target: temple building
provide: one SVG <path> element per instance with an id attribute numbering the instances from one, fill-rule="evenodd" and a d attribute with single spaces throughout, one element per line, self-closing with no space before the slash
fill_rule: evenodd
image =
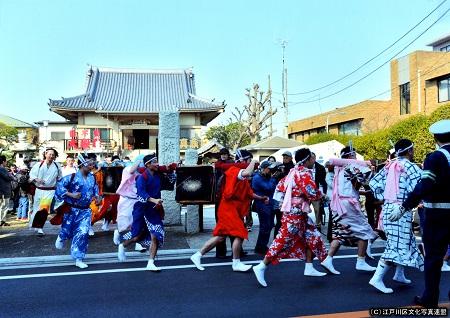
<path id="1" fill-rule="evenodd" d="M 51 110 L 65 118 L 70 125 L 70 129 L 63 129 L 59 132 L 52 130 L 52 138 L 49 143 L 61 143 L 62 150 L 67 153 L 84 151 L 102 154 L 111 153 L 133 156 L 138 153 L 156 151 L 158 142 L 158 113 L 164 111 L 180 111 L 180 127 L 173 127 L 180 130 L 180 148 L 182 152 L 187 148 L 199 148 L 202 144 L 200 133 L 202 128 L 224 111 L 225 106 L 224 102 L 218 103 L 197 96 L 194 75 L 191 69 L 175 70 L 144 70 L 90 67 L 87 73 L 87 83 L 85 92 L 80 95 L 56 100 L 50 99 L 48 104 Z"/>

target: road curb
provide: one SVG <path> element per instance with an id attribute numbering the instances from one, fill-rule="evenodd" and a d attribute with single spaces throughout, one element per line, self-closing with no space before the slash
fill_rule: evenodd
<path id="1" fill-rule="evenodd" d="M 74 261 L 70 255 L 56 255 L 52 256 L 23 257 L 9 258 L 4 258 L 0 259 L 0 270 L 22 268 L 45 267 L 62 266 L 73 265 Z M 170 250 L 159 250 L 157 260 L 167 260 L 185 258 L 190 256 L 198 250 L 195 249 L 174 249 Z M 118 262 L 117 253 L 100 253 L 96 254 L 87 254 L 85 260 L 88 264 L 96 264 L 113 263 Z M 133 252 L 127 252 L 127 258 L 126 262 L 135 262 L 148 260 L 148 253 Z"/>

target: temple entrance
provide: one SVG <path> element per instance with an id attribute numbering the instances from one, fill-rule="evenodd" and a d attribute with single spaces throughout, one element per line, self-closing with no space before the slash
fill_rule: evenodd
<path id="1" fill-rule="evenodd" d="M 149 149 L 149 130 L 147 129 L 133 129 L 134 145 L 134 149 Z"/>

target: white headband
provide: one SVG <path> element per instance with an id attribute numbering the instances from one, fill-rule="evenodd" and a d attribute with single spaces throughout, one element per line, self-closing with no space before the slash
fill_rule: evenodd
<path id="1" fill-rule="evenodd" d="M 296 163 L 299 165 L 303 164 L 304 162 L 308 160 L 311 156 L 311 155 L 310 153 L 307 157 L 302 160 Z"/>
<path id="2" fill-rule="evenodd" d="M 414 146 L 414 143 L 411 144 L 411 145 L 403 149 L 400 149 L 395 152 L 397 156 L 401 153 L 402 153 L 410 149 Z"/>
<path id="3" fill-rule="evenodd" d="M 157 157 L 156 156 L 148 160 L 144 163 L 144 166 L 149 163 L 157 162 Z"/>
<path id="4" fill-rule="evenodd" d="M 241 157 L 242 155 L 240 150 L 239 148 L 236 152 L 236 158 L 239 157 L 240 157 L 240 158 L 236 160 L 235 161 L 237 162 L 249 159 L 250 157 L 251 159 L 251 155 L 248 155 L 244 157 Z"/>
<path id="5" fill-rule="evenodd" d="M 343 158 L 343 157 L 351 154 L 355 154 L 356 152 L 352 150 L 349 152 L 341 154 L 341 158 Z"/>
<path id="6" fill-rule="evenodd" d="M 78 153 L 77 159 L 78 159 L 80 163 L 79 162 L 78 166 L 86 166 L 90 164 L 90 163 L 94 161 L 93 159 L 88 159 L 86 160 L 81 153 L 79 155 Z"/>

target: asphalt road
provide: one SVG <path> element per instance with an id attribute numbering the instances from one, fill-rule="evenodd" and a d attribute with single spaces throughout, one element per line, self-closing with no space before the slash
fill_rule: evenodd
<path id="1" fill-rule="evenodd" d="M 343 274 L 339 276 L 309 277 L 303 276 L 304 263 L 296 261 L 283 263 L 267 268 L 266 277 L 269 287 L 263 288 L 259 286 L 252 272 L 246 273 L 234 273 L 231 269 L 230 260 L 219 261 L 212 257 L 204 259 L 209 264 L 203 272 L 196 270 L 187 258 L 157 261 L 157 265 L 164 270 L 158 274 L 144 271 L 145 262 L 139 261 L 123 263 L 93 264 L 86 270 L 79 270 L 73 266 L 8 269 L 0 270 L 0 296 L 1 302 L 0 317 L 176 317 L 286 317 L 360 311 L 375 307 L 397 307 L 410 305 L 414 296 L 421 293 L 423 286 L 423 273 L 409 268 L 405 274 L 414 281 L 409 287 L 392 281 L 393 270 L 387 275 L 386 284 L 394 289 L 394 294 L 383 295 L 367 284 L 372 274 L 354 271 L 355 258 L 353 254 L 348 258 L 336 259 L 335 266 Z M 449 303 L 445 295 L 450 288 L 450 273 L 443 273 L 441 288 L 441 302 Z M 248 257 L 243 261 L 256 263 L 259 258 L 253 255 Z M 377 261 L 370 261 L 374 266 Z M 355 251 L 348 251 L 351 255 Z"/>

